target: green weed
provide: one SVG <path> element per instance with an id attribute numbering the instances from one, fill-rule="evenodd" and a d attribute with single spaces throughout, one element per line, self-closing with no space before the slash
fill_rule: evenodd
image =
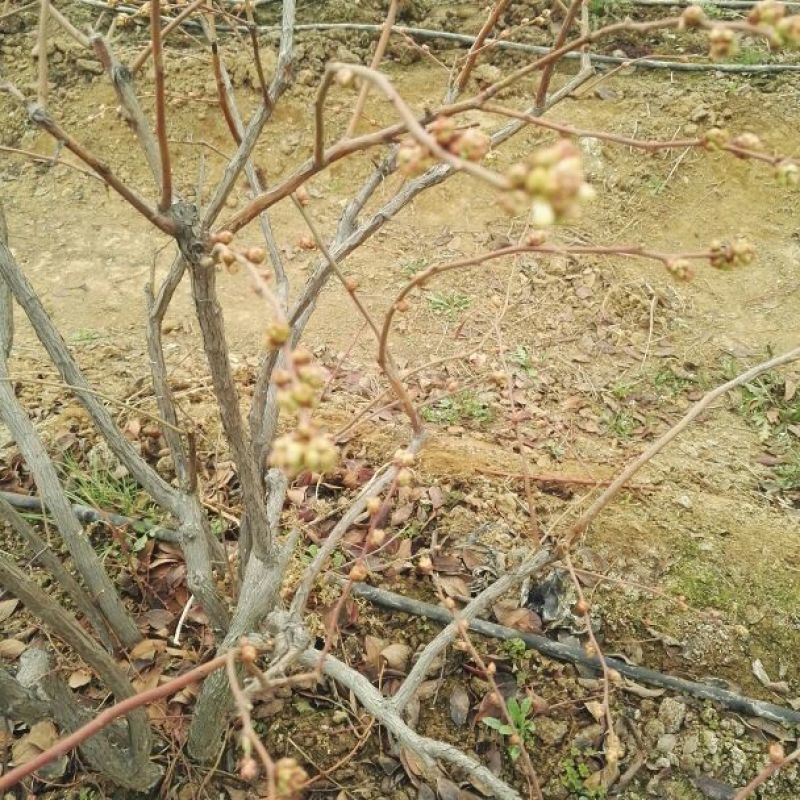
<path id="1" fill-rule="evenodd" d="M 586 787 L 586 780 L 592 772 L 582 759 L 578 750 L 573 749 L 569 758 L 562 762 L 561 784 L 569 791 L 569 796 L 575 800 L 602 800 L 607 794 L 605 788 L 599 787 Z"/>
<path id="2" fill-rule="evenodd" d="M 485 424 L 491 422 L 494 415 L 487 402 L 481 398 L 473 391 L 465 389 L 450 397 L 443 398 L 432 405 L 423 407 L 421 412 L 423 419 L 432 423 L 450 425 L 466 422 Z"/>
<path id="3" fill-rule="evenodd" d="M 482 721 L 486 726 L 496 731 L 504 737 L 518 736 L 521 743 L 508 743 L 507 752 L 512 761 L 516 761 L 521 754 L 523 744 L 526 749 L 530 749 L 536 729 L 532 716 L 532 701 L 530 697 L 525 697 L 521 702 L 512 696 L 507 702 L 507 710 L 511 723 L 492 717 L 485 717 Z"/>
<path id="4" fill-rule="evenodd" d="M 452 291 L 448 292 L 443 292 L 431 293 L 428 297 L 428 302 L 432 310 L 435 314 L 444 315 L 452 318 L 469 308 L 471 302 L 470 298 L 466 295 L 457 291 Z"/>

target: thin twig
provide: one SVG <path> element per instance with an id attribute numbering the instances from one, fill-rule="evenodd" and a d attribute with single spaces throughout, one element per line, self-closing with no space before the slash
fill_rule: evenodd
<path id="1" fill-rule="evenodd" d="M 173 694 L 191 684 L 198 682 L 213 672 L 225 666 L 231 654 L 238 655 L 238 651 L 229 651 L 160 685 L 127 698 L 100 712 L 87 723 L 25 763 L 0 776 L 0 791 L 4 792 L 57 758 L 70 752 L 82 743 L 108 726 L 116 719 L 134 710 Z"/>
<path id="2" fill-rule="evenodd" d="M 757 788 L 763 784 L 774 774 L 779 770 L 800 759 L 800 747 L 788 755 L 783 757 L 779 756 L 773 759 L 771 756 L 769 763 L 744 787 L 737 791 L 732 800 L 745 800 L 753 794 Z"/>
<path id="3" fill-rule="evenodd" d="M 57 9 L 53 5 L 49 5 L 49 12 L 51 17 L 71 36 L 80 44 L 87 49 L 90 45 L 90 41 L 89 37 L 78 29 Z"/>
<path id="4" fill-rule="evenodd" d="M 571 27 L 574 22 L 579 11 L 585 3 L 581 0 L 572 0 L 568 8 L 566 16 L 562 22 L 560 30 L 553 45 L 554 50 L 560 48 L 566 40 Z M 536 92 L 535 103 L 536 108 L 543 108 L 545 103 L 550 82 L 556 66 L 556 62 L 552 62 L 543 69 Z M 588 31 L 582 31 L 583 35 L 588 34 Z"/>
<path id="5" fill-rule="evenodd" d="M 194 595 L 190 595 L 182 611 L 178 621 L 172 641 L 175 646 L 180 646 L 180 642 L 183 626 L 194 603 Z"/>
<path id="6" fill-rule="evenodd" d="M 509 0 L 496 0 L 477 36 L 475 37 L 465 61 L 454 83 L 453 99 L 462 92 L 476 63 L 478 55 L 490 33 L 494 28 L 500 16 L 509 4 Z"/>
<path id="7" fill-rule="evenodd" d="M 39 0 L 32 0 L 34 1 L 23 5 L 16 8 L 11 9 L 0 14 L 0 20 L 2 20 L 31 9 L 38 5 L 40 5 Z"/>
<path id="8" fill-rule="evenodd" d="M 96 174 L 79 166 L 64 160 L 56 156 L 48 156 L 28 150 L 2 145 L 0 145 L 0 152 L 5 152 L 26 157 L 30 160 L 48 164 L 52 166 L 65 166 L 102 183 L 103 179 Z"/>
<path id="9" fill-rule="evenodd" d="M 640 456 L 630 463 L 598 497 L 573 525 L 564 538 L 562 546 L 568 547 L 585 532 L 591 523 L 636 473 L 665 447 L 685 430 L 698 417 L 718 399 L 733 389 L 747 383 L 767 371 L 800 360 L 800 346 L 783 354 L 763 362 L 745 371 L 729 381 L 706 393 L 703 398 L 693 405 L 680 421 L 672 427 L 644 451 Z"/>
<path id="10" fill-rule="evenodd" d="M 388 78 L 380 72 L 360 65 L 332 62 L 326 66 L 326 79 L 322 84 L 316 100 L 315 109 L 315 163 L 320 164 L 324 138 L 322 110 L 329 86 L 336 75 L 351 74 L 370 82 L 379 88 L 394 106 L 402 120 L 408 133 L 421 144 L 436 158 L 448 164 L 456 170 L 463 171 L 500 189 L 508 188 L 508 182 L 506 178 L 478 163 L 462 159 L 441 145 L 433 135 L 424 128 Z"/>
<path id="11" fill-rule="evenodd" d="M 255 749 L 262 763 L 267 780 L 267 797 L 272 798 L 276 797 L 275 768 L 274 763 L 266 748 L 253 727 L 250 711 L 252 707 L 247 697 L 240 686 L 236 667 L 237 651 L 233 649 L 227 653 L 225 664 L 229 683 L 242 727 L 241 741 L 245 753 L 249 754 L 251 748 Z"/>
<path id="12" fill-rule="evenodd" d="M 251 4 L 251 0 L 245 0 L 245 9 L 248 22 L 248 30 L 252 44 L 254 61 L 264 104 L 268 110 L 271 106 L 272 102 L 267 84 L 265 79 L 260 52 L 257 27 L 253 15 Z"/>
<path id="13" fill-rule="evenodd" d="M 605 480 L 588 477 L 564 475 L 559 473 L 528 473 L 528 479 L 534 482 L 541 483 L 583 485 L 596 487 L 601 486 L 608 486 L 613 482 L 609 479 Z M 477 466 L 476 471 L 486 474 L 495 475 L 517 480 L 525 479 L 525 474 L 492 469 Z M 651 490 L 655 487 L 650 484 L 628 484 L 625 488 L 632 490 Z"/>
<path id="14" fill-rule="evenodd" d="M 378 69 L 384 56 L 391 34 L 400 2 L 400 0 L 390 0 L 389 8 L 387 14 L 370 66 L 372 70 Z M 365 82 L 360 90 L 353 113 L 344 135 L 346 139 L 353 136 L 363 111 L 369 91 L 369 83 Z"/>
<path id="15" fill-rule="evenodd" d="M 38 65 L 37 70 L 38 77 L 37 86 L 37 94 L 38 104 L 43 107 L 47 105 L 48 95 L 48 69 L 47 46 L 47 26 L 49 15 L 49 0 L 40 0 L 40 8 L 39 21 L 37 33 L 37 61 Z"/>
<path id="16" fill-rule="evenodd" d="M 358 296 L 356 285 L 346 279 L 339 269 L 338 265 L 318 231 L 309 214 L 299 201 L 293 196 L 294 204 L 303 217 L 312 234 L 318 247 L 327 261 L 331 270 L 341 282 L 357 309 L 373 332 L 378 343 L 381 341 L 381 330 L 372 318 L 368 310 Z M 423 421 L 412 400 L 410 395 L 401 378 L 390 352 L 385 348 L 379 348 L 377 361 L 409 418 L 415 435 L 421 434 L 423 427 Z"/>
<path id="17" fill-rule="evenodd" d="M 146 116 L 139 102 L 135 89 L 131 73 L 119 62 L 106 39 L 99 35 L 93 35 L 90 41 L 94 50 L 110 79 L 127 122 L 139 141 L 156 185 L 160 185 L 161 175 L 161 162 L 157 143 L 152 130 L 152 124 Z"/>
<path id="18" fill-rule="evenodd" d="M 164 27 L 161 32 L 161 40 L 163 41 L 173 29 L 179 25 L 196 10 L 208 0 L 195 0 L 187 6 L 174 18 L 169 21 Z M 148 59 L 153 47 L 152 41 L 150 41 L 130 64 L 129 69 L 131 75 L 135 75 Z"/>
<path id="19" fill-rule="evenodd" d="M 524 737 L 524 731 L 519 730 L 516 723 L 513 719 L 495 678 L 496 668 L 494 664 L 488 665 L 473 644 L 469 636 L 469 623 L 461 619 L 456 609 L 455 602 L 450 598 L 445 598 L 441 588 L 437 587 L 439 595 L 445 606 L 452 614 L 458 629 L 458 634 L 465 645 L 470 655 L 483 674 L 496 698 L 504 720 L 515 732 L 519 741 L 518 745 L 519 753 L 522 758 L 523 772 L 528 783 L 530 795 L 535 797 L 539 800 L 544 800 L 538 777 L 530 758 Z"/>
<path id="20" fill-rule="evenodd" d="M 163 213 L 169 209 L 172 203 L 172 180 L 166 116 L 165 85 L 162 42 L 160 0 L 150 0 L 150 22 L 152 50 L 154 69 L 156 132 L 156 137 L 158 142 L 161 168 L 161 196 L 158 206 L 159 211 Z"/>
<path id="21" fill-rule="evenodd" d="M 530 525 L 530 532 L 533 539 L 537 544 L 541 542 L 541 534 L 529 470 L 528 460 L 524 457 L 523 442 L 516 407 L 516 401 L 514 393 L 514 378 L 505 357 L 501 330 L 499 322 L 495 321 L 494 326 L 498 344 L 499 355 L 506 383 L 506 390 L 510 406 L 511 423 L 520 456 L 525 494 Z"/>

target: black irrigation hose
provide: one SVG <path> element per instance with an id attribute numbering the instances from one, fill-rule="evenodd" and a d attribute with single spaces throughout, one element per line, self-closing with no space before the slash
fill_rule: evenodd
<path id="1" fill-rule="evenodd" d="M 121 515 L 96 509 L 91 507 L 79 504 L 73 504 L 72 509 L 79 521 L 84 524 L 91 524 L 97 522 L 105 522 L 116 527 L 130 526 L 136 528 L 144 525 L 148 527 L 147 534 L 161 541 L 178 542 L 178 535 L 176 531 L 157 526 L 148 525 L 148 523 Z M 43 513 L 43 504 L 37 496 L 27 495 L 11 492 L 0 491 L 0 497 L 14 507 L 23 511 L 38 513 Z"/>
<path id="2" fill-rule="evenodd" d="M 637 59 L 590 53 L 592 63 L 619 65 L 632 62 L 632 66 L 648 69 L 666 69 L 676 72 L 715 72 L 739 74 L 770 74 L 786 72 L 800 72 L 800 64 L 726 64 L 690 63 L 643 58 Z M 395 25 L 392 30 L 414 37 L 452 41 L 464 45 L 471 45 L 476 40 L 473 36 L 451 32 Z M 295 31 L 347 30 L 377 33 L 383 29 L 383 25 L 363 23 L 307 23 L 294 25 Z M 501 49 L 544 55 L 550 52 L 550 48 L 500 39 L 488 41 Z M 101 0 L 78 0 L 81 4 L 117 13 L 136 14 L 139 9 L 123 5 L 111 7 Z M 258 32 L 277 35 L 280 31 L 280 26 L 257 26 Z M 571 51 L 563 56 L 568 59 L 580 59 L 583 54 Z M 199 28 L 199 22 L 187 20 L 180 25 Z M 229 25 L 217 24 L 217 31 L 233 31 Z M 235 29 L 244 33 L 249 29 L 243 25 Z"/>
<path id="3" fill-rule="evenodd" d="M 733 711 L 746 715 L 763 718 L 784 725 L 800 725 L 800 711 L 744 696 L 713 686 L 667 675 L 647 668 L 631 665 L 616 659 L 607 657 L 606 662 L 609 668 L 615 669 L 622 675 L 635 681 L 676 691 L 680 693 L 715 702 Z M 528 647 L 550 658 L 598 670 L 603 669 L 598 659 L 588 656 L 581 648 L 557 642 L 543 636 L 521 632 L 516 629 L 477 619 L 470 624 L 470 629 L 482 635 L 501 640 L 521 639 Z M 442 607 L 407 597 L 362 583 L 355 583 L 352 588 L 353 594 L 381 607 L 427 618 L 446 625 L 453 620 L 451 613 Z"/>

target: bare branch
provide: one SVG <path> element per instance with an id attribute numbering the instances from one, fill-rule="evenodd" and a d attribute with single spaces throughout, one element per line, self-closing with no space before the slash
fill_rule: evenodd
<path id="1" fill-rule="evenodd" d="M 254 552 L 247 562 L 238 602 L 226 636 L 217 649 L 221 654 L 237 645 L 242 637 L 258 630 L 264 619 L 275 607 L 287 564 L 297 541 L 297 534 L 291 534 L 270 563 L 265 563 Z M 212 756 L 218 745 L 232 706 L 232 699 L 230 689 L 224 674 L 217 674 L 207 680 L 194 708 L 194 721 L 189 731 L 188 748 L 192 756 L 200 760 L 206 760 Z M 283 492 L 273 488 L 270 493 L 270 503 L 276 497 L 278 510 L 283 503 Z"/>
<path id="2" fill-rule="evenodd" d="M 140 640 L 141 636 L 72 510 L 60 484 L 56 471 L 30 420 L 14 394 L 13 385 L 9 382 L 5 359 L 0 359 L 0 413 L 26 462 L 33 476 L 40 494 L 53 515 L 62 537 L 93 599 L 122 643 L 129 647 Z"/>
<path id="3" fill-rule="evenodd" d="M 49 12 L 51 17 L 71 36 L 80 44 L 87 49 L 90 45 L 90 38 L 76 28 L 61 12 L 52 5 L 49 5 Z"/>
<path id="4" fill-rule="evenodd" d="M 4 497 L 0 496 L 0 518 L 4 521 L 26 542 L 33 558 L 49 571 L 58 583 L 70 597 L 79 611 L 85 616 L 107 649 L 113 650 L 116 644 L 102 615 L 93 602 L 65 567 L 49 545 L 24 518 L 8 503 Z"/>
<path id="5" fill-rule="evenodd" d="M 37 32 L 37 43 L 36 47 L 37 55 L 37 71 L 38 76 L 37 89 L 37 100 L 39 105 L 43 107 L 46 106 L 48 98 L 48 65 L 47 42 L 47 26 L 49 15 L 49 0 L 40 0 L 40 7 L 39 22 Z"/>
<path id="6" fill-rule="evenodd" d="M 70 752 L 111 724 L 115 720 L 152 703 L 176 693 L 186 687 L 202 680 L 214 671 L 224 668 L 229 657 L 237 655 L 237 651 L 230 651 L 196 667 L 153 688 L 129 696 L 97 714 L 91 721 L 23 764 L 0 777 L 0 790 L 8 789 L 60 756 Z"/>
<path id="7" fill-rule="evenodd" d="M 507 188 L 508 184 L 505 178 L 480 164 L 460 158 L 438 143 L 435 137 L 423 127 L 387 77 L 378 71 L 359 65 L 331 62 L 326 67 L 326 74 L 316 100 L 315 115 L 316 120 L 314 153 L 315 163 L 319 168 L 323 157 L 323 118 L 322 109 L 328 88 L 337 75 L 354 75 L 371 82 L 381 90 L 394 106 L 401 118 L 409 134 L 437 159 L 449 165 L 456 170 L 465 172 L 488 183 L 496 188 Z"/>
<path id="8" fill-rule="evenodd" d="M 150 5 L 151 39 L 154 68 L 155 98 L 156 134 L 159 150 L 161 173 L 161 196 L 158 206 L 160 212 L 167 212 L 172 204 L 172 180 L 166 116 L 165 87 L 163 58 L 161 22 L 161 0 L 151 0 Z"/>
<path id="9" fill-rule="evenodd" d="M 274 235 L 269 217 L 265 211 L 259 214 L 259 223 L 269 256 L 276 282 L 276 292 L 282 307 L 285 311 L 289 293 L 289 281 L 285 269 L 280 251 Z M 222 91 L 226 94 L 228 99 L 227 103 L 236 133 L 240 140 L 244 133 L 244 127 L 236 103 L 229 76 L 224 65 L 220 61 L 220 72 L 222 80 Z M 261 176 L 250 158 L 245 165 L 245 174 L 254 196 L 258 195 L 264 191 Z"/>
<path id="10" fill-rule="evenodd" d="M 152 287 L 148 285 L 145 290 L 147 305 L 147 326 L 146 333 L 155 397 L 160 416 L 169 424 L 162 426 L 162 431 L 171 455 L 177 478 L 184 491 L 190 491 L 189 480 L 190 468 L 187 454 L 181 438 L 175 406 L 167 376 L 167 371 L 163 348 L 161 330 L 166 306 L 157 307 Z M 177 259 L 182 261 L 184 256 L 178 255 Z"/>
<path id="11" fill-rule="evenodd" d="M 162 231 L 170 235 L 175 235 L 178 231 L 176 223 L 153 208 L 126 184 L 114 175 L 109 166 L 98 158 L 59 126 L 42 106 L 34 104 L 27 107 L 30 120 L 48 132 L 55 139 L 65 146 L 92 169 L 113 189 L 140 213 Z M 7 84 L 3 87 L 24 104 L 24 97 L 15 86 Z"/>
<path id="12" fill-rule="evenodd" d="M 328 535 L 302 576 L 293 598 L 290 610 L 292 616 L 299 620 L 309 599 L 315 581 L 346 533 L 359 517 L 363 514 L 370 499 L 379 495 L 395 481 L 400 468 L 393 464 L 382 474 L 377 473 L 372 479 L 359 493 Z M 424 436 L 418 436 L 410 442 L 407 449 L 411 454 L 416 456 L 424 444 Z"/>
<path id="13" fill-rule="evenodd" d="M 194 0 L 181 11 L 181 12 L 168 22 L 161 31 L 161 39 L 163 43 L 169 33 L 206 2 L 206 0 Z M 134 76 L 149 58 L 153 48 L 152 39 L 131 63 L 129 67 L 130 74 Z"/>
<path id="14" fill-rule="evenodd" d="M 469 624 L 506 593 L 530 576 L 540 572 L 554 561 L 554 556 L 549 548 L 541 548 L 523 561 L 517 568 L 503 575 L 472 599 L 460 613 L 459 620 Z M 426 676 L 433 662 L 443 650 L 453 642 L 458 634 L 458 621 L 451 621 L 442 631 L 423 648 L 412 668 L 392 699 L 392 704 L 397 711 L 401 712 L 413 696 Z"/>
<path id="15" fill-rule="evenodd" d="M 581 0 L 572 0 L 569 6 L 557 37 L 553 45 L 553 49 L 558 49 L 563 45 L 577 16 L 578 12 L 583 6 L 588 5 Z M 544 107 L 550 82 L 557 62 L 551 62 L 545 66 L 540 77 L 535 99 L 535 107 L 540 108 Z M 582 35 L 588 34 L 588 31 L 582 31 Z"/>
<path id="16" fill-rule="evenodd" d="M 212 48 L 212 61 L 220 106 L 229 129 L 236 144 L 240 145 L 245 134 L 243 123 L 237 107 L 235 97 L 229 76 L 219 54 L 213 18 L 202 20 L 203 28 Z M 289 289 L 289 284 L 279 249 L 267 214 L 263 211 L 259 216 L 259 221 L 276 280 L 278 298 L 285 312 Z M 264 189 L 261 178 L 251 159 L 248 158 L 245 164 L 245 173 L 254 197 L 259 195 Z"/>
<path id="17" fill-rule="evenodd" d="M 161 478 L 156 471 L 145 462 L 119 430 L 105 406 L 91 389 L 88 383 L 38 297 L 8 249 L 0 244 L 0 276 L 9 286 L 16 300 L 27 315 L 36 334 L 65 382 L 71 386 L 76 396 L 85 408 L 116 456 L 141 486 L 162 507 L 179 517 L 182 506 L 178 492 Z"/>
<path id="18" fill-rule="evenodd" d="M 390 0 L 389 7 L 373 57 L 369 67 L 374 70 L 378 69 L 385 53 L 396 17 L 400 0 Z M 364 109 L 369 91 L 369 83 L 364 83 L 359 93 L 353 113 L 344 135 L 346 139 L 353 136 Z"/>
<path id="19" fill-rule="evenodd" d="M 132 79 L 132 73 L 118 61 L 103 36 L 95 35 L 89 40 L 109 76 L 120 104 L 126 113 L 126 118 L 138 139 L 142 148 L 151 171 L 157 183 L 161 180 L 161 162 L 157 143 L 149 123 L 138 101 Z"/>
<path id="20" fill-rule="evenodd" d="M 242 141 L 235 155 L 226 166 L 224 174 L 203 214 L 202 228 L 209 228 L 223 209 L 224 204 L 238 177 L 248 160 L 264 126 L 271 115 L 274 105 L 289 85 L 289 76 L 291 71 L 295 14 L 295 0 L 283 0 L 283 7 L 281 27 L 281 34 L 276 72 L 271 83 L 269 92 L 270 102 L 261 104 L 248 125 L 242 137 Z M 258 210 L 249 218 L 252 220 L 263 208 Z"/>
<path id="21" fill-rule="evenodd" d="M 765 372 L 796 361 L 800 359 L 800 347 L 799 347 L 754 366 L 729 381 L 706 393 L 703 398 L 693 405 L 680 421 L 660 437 L 622 471 L 609 487 L 605 489 L 573 525 L 564 538 L 562 546 L 569 547 L 584 533 L 595 518 L 614 498 L 624 486 L 636 473 L 684 430 L 720 397 L 735 388 L 749 382 Z"/>
<path id="22" fill-rule="evenodd" d="M 235 232 L 247 225 L 261 212 L 288 196 L 319 171 L 355 152 L 394 140 L 406 131 L 405 123 L 390 126 L 374 133 L 342 141 L 324 151 L 321 165 L 317 166 L 313 157 L 277 186 L 269 189 L 224 223 L 223 227 Z M 366 239 L 373 231 L 366 233 L 368 227 L 377 224 L 376 230 L 387 220 L 382 218 L 389 207 L 395 207 L 392 216 L 423 190 L 441 182 L 455 171 L 448 164 L 436 164 L 420 177 L 406 183 L 401 191 L 402 202 L 397 204 L 393 198 L 375 215 L 367 226 L 362 226 Z M 552 108 L 588 79 L 591 73 L 583 71 L 577 75 L 550 97 L 544 110 L 530 109 L 525 113 L 537 116 Z M 492 146 L 497 147 L 524 127 L 523 122 L 519 120 L 497 131 L 492 137 Z M 479 99 L 473 99 L 438 109 L 434 114 L 451 114 L 478 107 Z M 392 166 L 382 169 L 385 176 L 394 170 L 393 162 L 385 161 Z M 334 244 L 331 249 L 337 259 L 342 257 Z M 354 231 L 352 225 L 345 234 L 349 237 Z M 351 221 L 362 207 L 363 202 L 351 217 Z M 339 239 L 344 239 L 340 230 Z"/>
<path id="23" fill-rule="evenodd" d="M 773 744 L 770 749 L 770 761 L 746 786 L 737 791 L 731 800 L 744 800 L 753 795 L 757 788 L 765 783 L 777 772 L 781 769 L 800 759 L 800 747 L 787 755 L 782 754 L 783 749 L 781 745 Z"/>
<path id="24" fill-rule="evenodd" d="M 247 550 L 240 554 L 243 565 L 249 555 L 249 545 L 264 562 L 270 562 L 272 558 L 272 531 L 267 516 L 263 487 L 260 475 L 261 464 L 257 463 L 245 430 L 239 406 L 239 393 L 231 371 L 222 312 L 216 290 L 216 275 L 214 265 L 206 266 L 196 263 L 190 263 L 189 268 L 192 281 L 192 292 L 197 316 L 203 337 L 204 351 L 208 362 L 221 420 L 241 484 L 243 506 L 246 514 L 242 524 Z M 183 253 L 188 260 L 191 254 Z"/>
<path id="25" fill-rule="evenodd" d="M 127 699 L 135 694 L 131 684 L 113 658 L 99 647 L 86 633 L 77 621 L 52 597 L 46 593 L 4 556 L 0 556 L 0 583 L 15 596 L 55 635 L 69 645 L 115 694 L 118 699 Z M 114 779 L 126 786 L 140 789 L 149 787 L 159 776 L 161 772 L 150 763 L 151 738 L 146 714 L 141 709 L 128 713 L 128 751 L 125 764 L 115 765 Z M 0 776 L 0 791 L 6 791 L 28 772 L 16 774 L 17 770 L 11 770 Z"/>
<path id="26" fill-rule="evenodd" d="M 448 101 L 451 101 L 461 93 L 465 87 L 477 60 L 478 55 L 486 40 L 509 3 L 509 0 L 496 0 L 483 25 L 473 42 L 464 64 L 454 82 L 452 91 L 448 93 Z"/>
<path id="27" fill-rule="evenodd" d="M 406 725 L 392 701 L 384 697 L 369 681 L 366 677 L 332 656 L 327 655 L 321 665 L 322 672 L 344 687 L 352 691 L 367 711 L 403 746 L 413 751 L 422 759 L 429 777 L 435 781 L 434 760 L 445 761 L 462 770 L 488 788 L 498 800 L 521 800 L 519 794 L 483 765 L 452 745 L 421 736 Z M 320 659 L 320 651 L 310 649 L 303 652 L 300 657 L 301 663 L 310 668 L 318 668 Z"/>
<path id="28" fill-rule="evenodd" d="M 77 519 L 61 486 L 55 469 L 31 421 L 17 399 L 9 378 L 4 347 L 0 347 L 0 413 L 30 469 L 44 502 L 52 512 L 60 532 L 90 593 L 116 635 L 125 646 L 131 646 L 141 639 L 138 629 L 128 613 Z M 0 241 L 0 280 L 14 288 L 3 268 L 14 260 L 5 244 Z M 4 292 L 0 297 L 4 305 L 8 299 Z M 97 633 L 104 633 L 101 626 Z"/>
<path id="29" fill-rule="evenodd" d="M 0 276 L 0 358 L 5 362 L 10 356 L 13 345 L 14 333 L 13 305 L 11 289 L 6 280 Z M 0 202 L 0 245 L 7 248 L 9 244 L 8 231 L 2 202 Z"/>
<path id="30" fill-rule="evenodd" d="M 258 32 L 253 15 L 251 0 L 246 0 L 245 5 L 245 10 L 248 22 L 248 32 L 250 36 L 256 70 L 263 101 L 267 106 L 272 102 L 266 82 L 263 69 L 258 38 Z"/>

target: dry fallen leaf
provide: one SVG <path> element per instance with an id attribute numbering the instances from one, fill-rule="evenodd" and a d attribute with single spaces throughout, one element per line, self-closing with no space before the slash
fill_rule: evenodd
<path id="1" fill-rule="evenodd" d="M 13 639 L 6 639 L 1 641 L 0 642 L 0 658 L 12 660 L 18 657 L 26 649 L 27 645 L 19 640 Z"/>
<path id="2" fill-rule="evenodd" d="M 58 733 L 56 727 L 52 722 L 46 720 L 35 724 L 31 728 L 26 738 L 34 745 L 43 751 L 52 746 L 58 738 Z"/>
<path id="3" fill-rule="evenodd" d="M 466 581 L 460 577 L 455 575 L 439 576 L 439 583 L 442 590 L 448 597 L 452 597 L 463 601 L 468 602 L 470 598 L 470 590 Z"/>
<path id="4" fill-rule="evenodd" d="M 500 624 L 509 627 L 514 628 L 522 632 L 531 633 L 542 633 L 542 623 L 540 618 L 535 612 L 530 609 L 518 606 L 516 602 L 512 601 L 502 601 L 496 604 L 493 608 L 495 616 Z"/>
<path id="5" fill-rule="evenodd" d="M 787 681 L 772 681 L 768 675 L 764 666 L 760 659 L 755 659 L 752 664 L 752 671 L 755 676 L 765 687 L 781 694 L 788 694 L 790 690 Z"/>
<path id="6" fill-rule="evenodd" d="M 618 764 L 611 761 L 601 769 L 589 775 L 584 781 L 584 785 L 587 789 L 591 789 L 603 791 L 608 789 L 615 783 L 619 776 L 620 772 Z"/>
<path id="7" fill-rule="evenodd" d="M 443 506 L 444 502 L 444 496 L 442 490 L 437 486 L 433 486 L 428 489 L 428 495 L 430 499 L 433 510 L 437 510 Z"/>
<path id="8" fill-rule="evenodd" d="M 165 648 L 166 644 L 163 640 L 143 639 L 129 653 L 131 661 L 141 661 L 152 662 L 156 653 L 161 651 Z"/>
<path id="9" fill-rule="evenodd" d="M 467 692 L 462 686 L 457 685 L 453 690 L 450 696 L 450 716 L 453 722 L 458 726 L 463 726 L 466 722 L 470 708 L 470 700 Z"/>
<path id="10" fill-rule="evenodd" d="M 364 657 L 366 665 L 372 668 L 376 673 L 380 668 L 380 654 L 386 645 L 384 640 L 371 635 L 366 635 L 364 639 L 364 649 L 365 653 Z"/>
<path id="11" fill-rule="evenodd" d="M 19 601 L 15 598 L 11 598 L 11 599 L 0 601 L 0 622 L 2 622 L 9 618 L 13 613 L 17 606 Z"/>
<path id="12" fill-rule="evenodd" d="M 440 776 L 437 780 L 437 794 L 440 800 L 460 800 L 460 791 L 457 785 L 451 781 Z"/>
<path id="13" fill-rule="evenodd" d="M 604 714 L 603 704 L 595 700 L 591 701 L 588 701 L 584 704 L 586 708 L 595 720 L 596 722 L 600 722 L 603 720 Z"/>
<path id="14" fill-rule="evenodd" d="M 438 690 L 440 682 L 439 680 L 428 680 L 422 682 L 417 690 L 416 695 L 421 701 L 428 700 L 435 696 L 435 695 Z"/>
<path id="15" fill-rule="evenodd" d="M 388 667 L 399 672 L 405 672 L 413 649 L 409 645 L 401 643 L 395 643 L 389 645 L 381 650 L 380 655 L 385 661 Z"/>
<path id="16" fill-rule="evenodd" d="M 16 765 L 25 764 L 53 745 L 58 740 L 58 734 L 54 724 L 49 721 L 43 721 L 33 725 L 28 733 L 16 741 L 12 747 L 12 756 Z"/>
<path id="17" fill-rule="evenodd" d="M 68 686 L 72 689 L 76 689 L 84 686 L 91 682 L 92 676 L 88 670 L 82 669 L 78 669 L 72 672 L 68 680 Z"/>

